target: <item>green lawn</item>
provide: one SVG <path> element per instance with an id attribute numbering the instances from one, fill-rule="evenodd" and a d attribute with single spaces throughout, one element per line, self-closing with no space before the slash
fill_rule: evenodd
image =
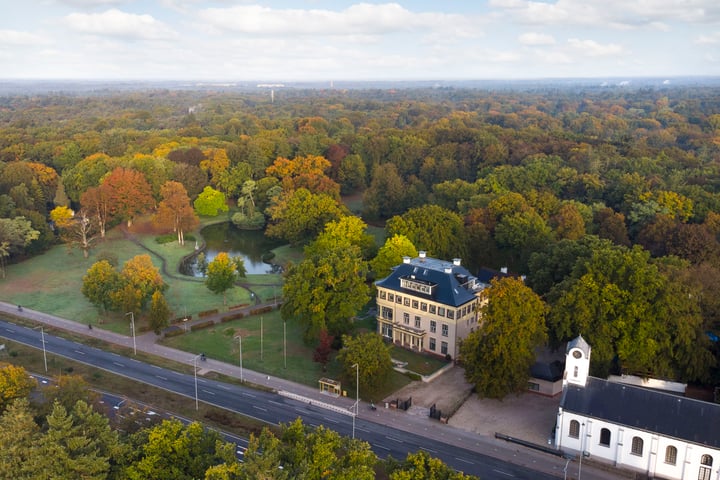
<path id="1" fill-rule="evenodd" d="M 393 359 L 407 363 L 406 369 L 425 376 L 433 373 L 449 363 L 443 359 L 433 356 L 423 354 L 419 354 L 406 349 L 395 346 L 392 346 L 390 354 Z"/>

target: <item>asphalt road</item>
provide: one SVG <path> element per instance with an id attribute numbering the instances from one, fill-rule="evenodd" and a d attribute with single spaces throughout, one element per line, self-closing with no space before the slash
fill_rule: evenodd
<path id="1" fill-rule="evenodd" d="M 220 382 L 192 375 L 177 372 L 51 335 L 44 334 L 44 347 L 46 351 L 160 388 L 273 424 L 288 423 L 300 416 L 305 424 L 316 426 L 322 425 L 349 437 L 353 432 L 353 421 L 352 416 L 308 404 L 272 393 Z M 355 422 L 355 436 L 369 443 L 381 459 L 390 455 L 400 460 L 410 452 L 425 450 L 459 471 L 478 476 L 484 479 L 534 479 L 540 480 L 559 478 L 476 452 L 368 421 L 359 416 Z M 43 346 L 41 331 L 0 320 L 0 336 L 42 350 Z M 188 353 L 188 364 L 202 368 L 202 360 Z"/>

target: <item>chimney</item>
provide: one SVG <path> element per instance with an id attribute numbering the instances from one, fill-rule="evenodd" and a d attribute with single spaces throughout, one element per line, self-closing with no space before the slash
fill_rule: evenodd
<path id="1" fill-rule="evenodd" d="M 426 257 L 426 251 L 419 251 L 419 258 L 421 259 L 425 259 Z"/>
<path id="2" fill-rule="evenodd" d="M 411 258 L 408 256 L 403 256 L 403 263 L 405 264 L 409 264 L 411 262 Z"/>
<path id="3" fill-rule="evenodd" d="M 453 261 L 453 265 L 456 266 L 461 266 L 461 259 L 459 258 L 454 258 Z"/>
<path id="4" fill-rule="evenodd" d="M 502 267 L 500 270 L 501 273 L 506 274 L 508 273 L 508 268 L 506 267 Z"/>
<path id="5" fill-rule="evenodd" d="M 444 273 L 449 274 L 453 273 L 452 272 L 452 268 L 450 267 L 445 267 L 444 272 Z"/>

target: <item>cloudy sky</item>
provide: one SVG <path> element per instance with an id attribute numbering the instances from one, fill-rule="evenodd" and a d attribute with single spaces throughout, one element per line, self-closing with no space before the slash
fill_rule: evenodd
<path id="1" fill-rule="evenodd" d="M 0 78 L 90 79 L 247 80 L 280 81 L 307 80 L 431 80 L 657 76 L 720 75 L 720 0 L 400 0 L 393 2 L 330 0 L 261 1 L 241 0 L 0 0 Z"/>

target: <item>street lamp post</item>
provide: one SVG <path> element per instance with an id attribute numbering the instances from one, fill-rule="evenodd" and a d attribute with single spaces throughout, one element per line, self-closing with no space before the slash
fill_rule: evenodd
<path id="1" fill-rule="evenodd" d="M 39 328 L 41 332 L 41 338 L 43 349 L 44 365 L 46 374 L 48 371 L 47 360 L 45 343 L 44 332 L 44 326 L 40 326 L 35 328 L 35 329 Z"/>
<path id="2" fill-rule="evenodd" d="M 242 383 L 243 381 L 243 373 L 242 352 L 242 337 L 239 335 L 233 338 L 238 339 L 239 345 L 239 355 L 240 375 L 240 379 Z"/>
<path id="3" fill-rule="evenodd" d="M 197 359 L 201 357 L 202 355 L 203 354 L 198 354 L 193 358 L 194 374 L 195 399 L 196 411 L 199 410 L 198 386 L 197 375 Z"/>
<path id="4" fill-rule="evenodd" d="M 133 347 L 135 357 L 137 355 L 136 342 L 135 329 L 134 318 L 134 314 L 133 312 L 129 312 L 125 314 L 125 316 L 130 315 L 131 317 L 131 329 L 133 340 Z"/>
<path id="5" fill-rule="evenodd" d="M 354 412 L 352 418 L 353 418 L 352 431 L 352 438 L 355 439 L 355 430 L 356 416 L 358 415 L 359 399 L 359 364 L 356 363 L 352 366 L 356 369 L 356 400 L 354 406 Z"/>

